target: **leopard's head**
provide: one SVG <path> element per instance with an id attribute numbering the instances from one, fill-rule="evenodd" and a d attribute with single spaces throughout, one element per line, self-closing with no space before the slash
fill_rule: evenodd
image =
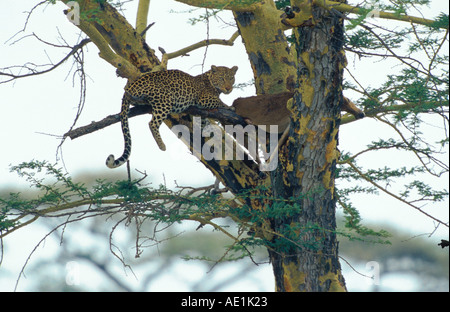
<path id="1" fill-rule="evenodd" d="M 219 93 L 229 94 L 232 91 L 235 80 L 235 74 L 238 69 L 238 66 L 233 66 L 231 69 L 226 67 L 220 66 L 216 66 L 212 65 L 211 70 L 206 73 L 210 82 Z"/>

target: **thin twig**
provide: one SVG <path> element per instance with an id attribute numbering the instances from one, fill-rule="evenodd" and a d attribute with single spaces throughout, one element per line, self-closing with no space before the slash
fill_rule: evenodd
<path id="1" fill-rule="evenodd" d="M 385 193 L 398 200 L 413 208 L 418 211 L 437 222 L 447 227 L 449 227 L 449 225 L 438 219 L 432 216 L 418 207 L 405 200 L 384 188 L 378 184 L 368 177 L 363 173 L 352 163 L 350 162 L 345 163 L 348 165 L 356 172 L 365 180 L 379 189 Z"/>
<path id="2" fill-rule="evenodd" d="M 50 68 L 47 69 L 39 72 L 33 72 L 21 75 L 17 75 L 9 73 L 1 72 L 0 71 L 0 76 L 6 76 L 11 78 L 3 81 L 0 81 L 0 84 L 9 82 L 15 79 L 28 77 L 33 76 L 35 76 L 47 73 L 57 68 L 84 46 L 92 40 L 88 39 L 83 39 L 80 43 L 72 47 L 72 50 L 61 60 Z"/>

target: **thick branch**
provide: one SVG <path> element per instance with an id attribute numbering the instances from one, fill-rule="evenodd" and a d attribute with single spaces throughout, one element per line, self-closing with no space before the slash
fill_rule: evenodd
<path id="1" fill-rule="evenodd" d="M 226 145 L 227 145 L 226 135 L 224 130 L 221 131 L 221 140 L 222 152 L 218 159 L 215 157 L 209 160 L 204 157 L 203 149 L 207 140 L 203 135 L 200 138 L 200 146 L 202 150 L 194 150 L 194 139 L 195 129 L 193 129 L 193 123 L 190 117 L 182 114 L 169 116 L 164 122 L 170 128 L 176 125 L 183 125 L 189 128 L 189 143 L 182 140 L 188 147 L 192 154 L 197 156 L 199 159 L 213 174 L 216 177 L 234 194 L 238 194 L 244 190 L 249 190 L 254 188 L 258 185 L 264 183 L 265 179 L 267 175 L 260 171 L 258 164 L 253 160 L 245 157 L 241 160 L 234 159 L 229 159 L 224 154 L 227 149 Z M 232 145 L 236 147 L 236 154 L 238 149 L 243 149 L 240 145 L 233 141 Z M 228 110 L 232 115 L 234 113 Z"/>
<path id="2" fill-rule="evenodd" d="M 243 190 L 255 187 L 261 180 L 262 176 L 258 166 L 252 159 L 236 160 L 227 160 L 224 158 L 221 160 L 212 159 L 207 161 L 201 154 L 200 160 L 208 169 L 226 185 L 229 190 L 236 194 Z M 222 125 L 240 125 L 245 127 L 247 124 L 245 120 L 230 109 L 224 109 L 206 110 L 192 107 L 185 111 L 191 115 L 195 115 L 207 118 L 215 119 L 220 121 Z M 73 139 L 77 138 L 104 128 L 120 121 L 118 113 L 107 117 L 102 120 L 70 131 L 64 134 L 64 138 L 69 137 Z M 166 125 L 170 128 L 176 125 L 181 124 L 186 126 L 192 130 L 192 123 L 186 114 L 179 114 L 171 116 L 165 120 Z M 139 105 L 130 109 L 129 118 L 144 114 L 151 113 L 151 106 Z M 190 150 L 194 153 L 192 144 L 189 145 Z M 190 131 L 191 138 L 194 131 Z M 194 142 L 192 137 L 189 142 Z M 206 138 L 201 137 L 202 141 Z M 201 146 L 205 145 L 202 142 Z M 236 146 L 236 149 L 241 147 Z"/>
<path id="3" fill-rule="evenodd" d="M 425 104 L 423 103 L 409 103 L 405 104 L 393 105 L 385 106 L 381 106 L 378 108 L 369 109 L 364 112 L 366 117 L 374 117 L 384 113 L 399 112 L 407 110 L 411 110 L 419 108 Z M 444 103 L 440 102 L 427 102 L 426 105 L 428 106 L 425 112 L 430 112 L 434 109 L 436 109 L 449 106 L 448 102 Z M 341 125 L 344 124 L 349 123 L 356 120 L 355 116 L 351 115 L 341 117 Z"/>
<path id="4" fill-rule="evenodd" d="M 261 0 L 217 0 L 213 1 L 195 0 L 175 0 L 178 2 L 197 7 L 216 9 L 222 10 L 223 9 L 242 12 L 246 12 L 255 10 L 258 5 L 263 1 Z"/>
<path id="5" fill-rule="evenodd" d="M 140 73 L 149 71 L 160 63 L 153 51 L 148 47 L 143 38 L 116 9 L 106 2 L 101 2 L 90 0 L 79 0 L 80 14 L 80 23 L 78 27 L 89 36 L 92 41 L 96 44 L 100 51 L 100 56 L 117 68 L 120 76 L 133 79 L 137 77 Z M 60 0 L 65 3 L 70 2 L 67 0 Z"/>
<path id="6" fill-rule="evenodd" d="M 247 123 L 243 118 L 232 111 L 227 109 L 206 110 L 192 107 L 185 111 L 187 113 L 200 116 L 206 118 L 210 118 L 218 120 L 223 124 L 241 125 L 246 127 Z M 108 116 L 101 120 L 96 122 L 92 122 L 91 124 L 74 129 L 64 134 L 63 137 L 70 137 L 72 140 L 77 138 L 94 132 L 114 124 L 120 121 L 119 114 L 120 113 Z M 150 106 L 142 105 L 141 105 L 130 108 L 129 118 L 145 114 L 151 113 L 152 111 Z"/>
<path id="7" fill-rule="evenodd" d="M 297 72 L 295 52 L 290 47 L 290 45 L 283 31 L 285 27 L 282 23 L 280 17 L 281 12 L 277 10 L 273 1 L 263 1 L 253 12 L 233 12 L 234 17 L 247 53 L 252 68 L 255 81 L 256 94 L 274 94 L 283 92 L 294 89 Z"/>
<path id="8" fill-rule="evenodd" d="M 315 0 L 311 3 L 328 10 L 335 10 L 340 12 L 360 15 L 379 18 L 402 21 L 417 24 L 428 26 L 435 26 L 436 24 L 434 20 L 418 17 L 406 15 L 401 15 L 377 10 L 377 9 L 370 10 L 365 8 L 352 6 L 345 3 L 327 0 Z M 311 4 L 302 0 L 296 0 L 298 3 L 298 9 L 292 12 L 288 18 L 285 13 L 283 19 L 283 24 L 289 27 L 298 27 L 313 22 L 311 19 Z M 444 26 L 438 26 L 443 29 L 448 29 Z"/>
<path id="9" fill-rule="evenodd" d="M 147 25 L 147 19 L 149 11 L 150 1 L 151 0 L 139 0 L 136 22 L 136 31 L 139 35 L 140 34 L 146 29 Z M 145 38 L 145 34 L 146 33 L 142 34 L 142 37 Z"/>
<path id="10" fill-rule="evenodd" d="M 333 9 L 345 13 L 351 13 L 361 15 L 366 15 L 369 13 L 373 14 L 373 17 L 402 21 L 429 26 L 433 26 L 436 21 L 423 18 L 406 15 L 400 15 L 392 13 L 375 10 L 368 12 L 368 9 L 363 8 L 359 7 L 355 7 L 347 4 L 334 1 L 326 0 L 314 0 L 314 4 L 315 4 L 328 10 Z M 446 27 L 442 26 L 440 28 L 446 29 Z"/>
<path id="11" fill-rule="evenodd" d="M 111 48 L 107 40 L 103 36 L 92 24 L 81 21 L 80 26 L 79 26 L 82 31 L 89 36 L 89 37 L 94 43 L 100 51 L 99 56 L 116 68 L 121 71 L 121 76 L 127 77 L 133 80 L 139 77 L 140 73 L 136 67 L 131 64 L 128 60 L 115 53 Z"/>

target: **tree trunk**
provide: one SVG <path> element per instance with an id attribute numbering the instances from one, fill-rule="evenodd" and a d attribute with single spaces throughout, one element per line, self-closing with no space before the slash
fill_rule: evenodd
<path id="1" fill-rule="evenodd" d="M 343 47 L 343 22 L 340 15 L 335 15 L 321 8 L 311 7 L 312 17 L 295 29 L 296 45 L 298 60 L 298 84 L 293 101 L 287 102 L 291 115 L 289 138 L 285 145 L 280 149 L 279 166 L 271 175 L 273 195 L 277 198 L 294 198 L 300 207 L 292 214 L 287 213 L 283 218 L 271 219 L 272 230 L 279 235 L 273 238 L 269 251 L 270 258 L 273 265 L 277 291 L 347 291 L 338 258 L 338 243 L 336 237 L 335 205 L 336 201 L 335 184 L 336 161 L 338 157 L 337 143 L 340 118 L 340 107 L 343 103 L 342 86 L 342 74 L 346 62 Z"/>
<path id="2" fill-rule="evenodd" d="M 283 30 L 283 25 L 279 16 L 281 12 L 277 10 L 273 1 L 265 1 L 258 4 L 254 10 L 246 12 L 234 12 L 234 16 L 243 42 L 245 46 L 254 75 L 256 92 L 258 94 L 275 94 L 294 89 L 296 74 L 295 57 L 290 48 Z"/>

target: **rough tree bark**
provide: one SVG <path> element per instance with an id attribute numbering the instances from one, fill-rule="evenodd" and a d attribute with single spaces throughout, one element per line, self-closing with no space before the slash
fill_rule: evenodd
<path id="1" fill-rule="evenodd" d="M 275 232 L 283 232 L 283 227 L 297 225 L 298 237 L 297 246 L 292 245 L 290 249 L 282 252 L 269 250 L 276 280 L 277 291 L 346 291 L 345 284 L 338 258 L 338 243 L 336 237 L 335 205 L 336 201 L 334 186 L 336 163 L 338 157 L 337 144 L 340 119 L 340 108 L 343 104 L 342 85 L 343 69 L 346 63 L 343 47 L 343 20 L 340 14 L 333 15 L 321 8 L 312 6 L 310 10 L 311 14 L 295 31 L 296 44 L 298 59 L 298 85 L 293 101 L 289 101 L 288 108 L 291 112 L 291 122 L 288 142 L 280 149 L 280 164 L 276 171 L 272 173 L 272 188 L 275 196 L 286 198 L 294 196 L 300 198 L 301 211 L 297 214 L 271 224 Z"/>

